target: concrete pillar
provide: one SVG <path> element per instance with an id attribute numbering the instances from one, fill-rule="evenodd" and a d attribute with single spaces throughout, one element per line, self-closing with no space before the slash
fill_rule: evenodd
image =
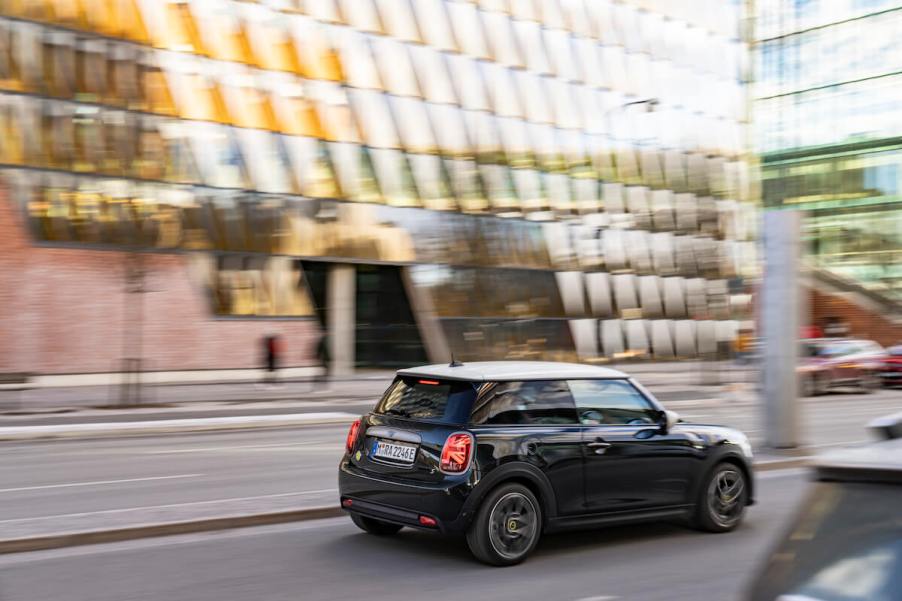
<path id="1" fill-rule="evenodd" d="M 356 321 L 355 312 L 356 290 L 356 269 L 354 265 L 342 264 L 330 265 L 327 275 L 326 295 L 328 323 L 327 322 L 330 365 L 330 376 L 339 377 L 353 375 L 355 366 L 355 339 Z"/>
<path id="2" fill-rule="evenodd" d="M 797 211 L 780 211 L 765 211 L 763 232 L 764 252 L 764 276 L 761 291 L 760 317 L 763 341 L 761 370 L 765 434 L 767 445 L 772 448 L 793 448 L 799 445 L 798 380 L 796 371 L 799 352 L 799 339 L 801 303 L 799 264 L 801 245 L 801 214 Z"/>
<path id="3" fill-rule="evenodd" d="M 409 304 L 428 358 L 431 363 L 448 363 L 451 359 L 451 351 L 429 292 L 415 285 L 410 267 L 401 267 L 402 279 Z"/>

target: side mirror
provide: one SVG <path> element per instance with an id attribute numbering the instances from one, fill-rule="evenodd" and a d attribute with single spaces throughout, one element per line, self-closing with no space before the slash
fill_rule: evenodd
<path id="1" fill-rule="evenodd" d="M 665 410 L 661 427 L 662 432 L 665 433 L 669 432 L 680 420 L 680 416 L 677 412 L 669 410 Z"/>

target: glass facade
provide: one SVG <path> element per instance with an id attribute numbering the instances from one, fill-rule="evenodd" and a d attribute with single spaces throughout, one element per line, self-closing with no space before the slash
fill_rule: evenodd
<path id="1" fill-rule="evenodd" d="M 814 261 L 822 267 L 853 280 L 885 296 L 902 300 L 902 205 L 899 198 L 902 181 L 902 111 L 897 104 L 902 91 L 902 57 L 897 40 L 902 24 L 902 2 L 881 0 L 768 0 L 757 3 L 755 116 L 758 131 L 756 144 L 762 157 L 762 192 L 765 206 L 798 208 L 806 211 L 806 228 Z"/>
<path id="2" fill-rule="evenodd" d="M 36 0 L 0 4 L 0 169 L 36 243 L 197 254 L 214 315 L 242 317 L 308 317 L 316 314 L 302 259 L 397 266 L 436 316 L 450 348 L 462 357 L 562 357 L 592 360 L 620 356 L 694 356 L 731 337 L 750 312 L 742 282 L 755 271 L 752 190 L 746 159 L 748 47 L 743 38 L 746 6 L 739 0 L 265 0 Z M 365 285 L 398 287 L 393 276 L 370 275 Z M 368 291 L 369 306 L 391 305 L 376 289 Z M 366 328 L 378 333 L 378 311 L 367 309 Z"/>

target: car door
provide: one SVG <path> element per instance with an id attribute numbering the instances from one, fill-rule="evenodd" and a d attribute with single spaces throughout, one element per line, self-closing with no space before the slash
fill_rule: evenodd
<path id="1" fill-rule="evenodd" d="M 627 379 L 582 379 L 568 381 L 582 428 L 584 449 L 585 510 L 591 513 L 636 510 L 688 504 L 689 478 L 695 451 L 688 436 L 676 429 L 666 433 L 661 430 L 662 411 Z"/>
<path id="2" fill-rule="evenodd" d="M 558 515 L 571 515 L 583 512 L 583 443 L 582 434 L 569 388 L 565 381 L 536 380 L 500 382 L 494 385 L 477 400 L 471 415 L 470 428 L 476 438 L 479 463 L 486 471 L 501 468 L 512 462 L 527 462 L 543 472 L 553 487 Z"/>

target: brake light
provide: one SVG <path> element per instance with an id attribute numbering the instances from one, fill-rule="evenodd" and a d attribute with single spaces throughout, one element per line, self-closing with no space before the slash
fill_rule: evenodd
<path id="1" fill-rule="evenodd" d="M 474 441 L 471 434 L 463 432 L 459 432 L 449 436 L 444 445 L 441 454 L 440 467 L 443 472 L 450 473 L 460 473 L 466 471 L 469 467 L 472 456 Z"/>
<path id="2" fill-rule="evenodd" d="M 419 384 L 430 385 L 439 385 L 440 382 L 435 380 L 419 380 L 418 382 Z"/>
<path id="3" fill-rule="evenodd" d="M 347 436 L 346 443 L 346 451 L 350 454 L 357 440 L 361 424 L 361 421 L 358 417 L 351 425 Z"/>

